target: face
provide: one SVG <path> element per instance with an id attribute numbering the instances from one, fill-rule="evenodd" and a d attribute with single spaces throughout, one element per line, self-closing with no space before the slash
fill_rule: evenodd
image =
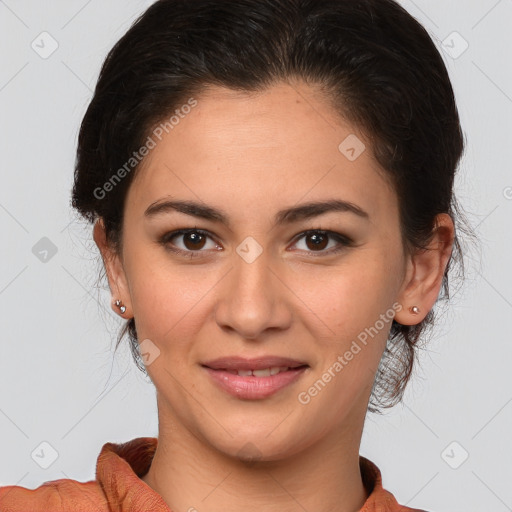
<path id="1" fill-rule="evenodd" d="M 371 388 L 408 272 L 408 259 L 403 250 L 396 194 L 372 157 L 371 148 L 357 129 L 338 117 L 310 86 L 281 84 L 255 96 L 215 87 L 196 98 L 198 104 L 156 143 L 130 187 L 124 213 L 122 258 L 111 269 L 109 278 L 135 320 L 142 353 L 147 353 L 147 370 L 158 392 L 160 422 L 184 427 L 207 444 L 230 456 L 252 450 L 262 458 L 271 460 L 292 455 L 317 443 L 349 438 L 355 425 L 363 421 Z M 284 371 L 247 375 L 235 370 L 278 366 Z M 181 202 L 181 207 L 164 203 Z"/>

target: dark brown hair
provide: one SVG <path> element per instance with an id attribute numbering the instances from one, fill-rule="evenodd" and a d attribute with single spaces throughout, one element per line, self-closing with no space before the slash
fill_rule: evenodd
<path id="1" fill-rule="evenodd" d="M 452 87 L 442 57 L 425 29 L 394 0 L 159 0 L 149 7 L 107 55 L 79 133 L 72 206 L 90 222 L 103 218 L 109 242 L 118 250 L 122 251 L 122 225 L 125 196 L 137 170 L 136 165 L 110 188 L 105 199 L 105 186 L 143 144 L 152 130 L 192 96 L 198 96 L 205 86 L 216 85 L 242 91 L 261 91 L 277 83 L 297 79 L 319 86 L 339 114 L 360 128 L 370 142 L 373 154 L 394 185 L 399 201 L 404 248 L 424 248 L 431 236 L 436 215 L 443 212 L 450 214 L 458 227 L 463 217 L 453 194 L 454 177 L 463 149 L 464 143 Z M 411 374 L 419 342 L 434 323 L 433 309 L 419 325 L 403 326 L 394 321 L 372 391 L 368 410 L 376 412 L 399 403 Z M 127 331 L 133 356 L 138 368 L 145 372 L 138 346 L 135 319 L 130 319 L 118 337 L 116 350 Z M 464 270 L 457 228 L 454 249 L 444 277 L 440 299 L 448 298 L 448 272 L 455 262 Z"/>

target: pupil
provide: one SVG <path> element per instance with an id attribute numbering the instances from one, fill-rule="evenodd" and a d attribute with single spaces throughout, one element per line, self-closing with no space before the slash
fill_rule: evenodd
<path id="1" fill-rule="evenodd" d="M 322 234 L 313 234 L 309 236 L 312 241 L 313 241 L 314 247 L 319 248 L 324 248 L 325 246 L 326 236 Z"/>
<path id="2" fill-rule="evenodd" d="M 187 236 L 189 241 L 191 241 L 191 244 L 194 245 L 200 244 L 201 242 L 202 235 L 197 233 L 189 233 Z M 192 248 L 196 248 L 198 247 L 194 247 Z"/>

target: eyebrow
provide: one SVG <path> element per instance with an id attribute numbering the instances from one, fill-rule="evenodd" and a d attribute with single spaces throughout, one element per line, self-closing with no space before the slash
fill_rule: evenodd
<path id="1" fill-rule="evenodd" d="M 274 224 L 290 224 L 298 221 L 313 218 L 331 212 L 348 212 L 354 214 L 363 219 L 369 219 L 369 214 L 358 206 L 350 202 L 335 199 L 325 201 L 311 202 L 288 208 L 279 211 L 274 217 Z M 177 211 L 192 216 L 203 219 L 222 223 L 230 227 L 229 218 L 223 211 L 204 204 L 192 201 L 178 200 L 158 200 L 148 206 L 143 215 L 148 218 L 165 213 Z"/>

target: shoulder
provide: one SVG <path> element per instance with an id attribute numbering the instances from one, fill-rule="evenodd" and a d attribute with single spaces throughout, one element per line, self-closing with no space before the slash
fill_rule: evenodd
<path id="1" fill-rule="evenodd" d="M 104 444 L 97 458 L 96 467 L 96 479 L 85 482 L 68 479 L 62 479 L 45 482 L 34 490 L 15 485 L 0 487 L 0 512 L 110 512 L 113 507 L 117 510 L 135 511 L 140 512 L 144 510 L 153 512 L 157 510 L 169 512 L 168 507 L 160 496 L 143 482 L 140 477 L 146 473 L 151 463 L 157 443 L 157 438 L 134 438 L 124 443 L 108 443 Z"/>
<path id="2" fill-rule="evenodd" d="M 29 489 L 15 485 L 0 487 L 0 511 L 7 512 L 84 512 L 94 510 L 98 512 L 109 512 L 109 507 L 105 496 L 97 481 L 81 482 L 70 479 L 62 479 L 46 482 L 35 489 Z"/>

